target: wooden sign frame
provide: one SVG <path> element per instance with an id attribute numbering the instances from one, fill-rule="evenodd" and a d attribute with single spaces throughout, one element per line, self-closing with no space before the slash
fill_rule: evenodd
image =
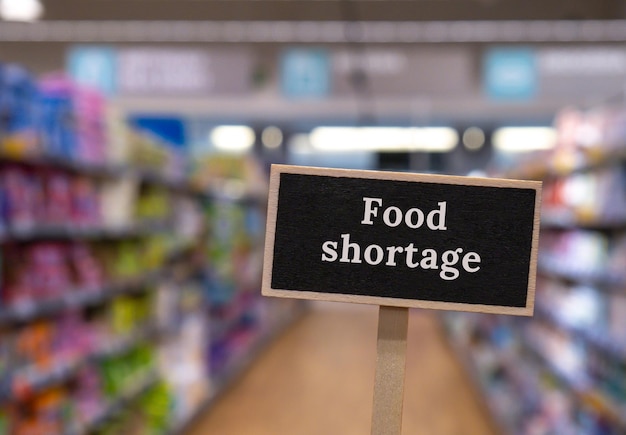
<path id="1" fill-rule="evenodd" d="M 541 195 L 541 182 L 500 179 L 389 172 L 305 167 L 285 165 L 272 165 L 270 180 L 262 288 L 262 294 L 266 296 L 355 303 L 373 304 L 382 306 L 464 311 L 532 316 L 534 306 L 537 260 Z M 532 237 L 528 275 L 528 283 L 525 306 L 507 306 L 397 298 L 336 293 L 326 293 L 275 288 L 272 287 L 272 278 L 274 259 L 274 246 L 276 231 L 281 174 L 294 174 L 372 180 L 383 180 L 465 186 L 526 189 L 535 190 L 534 210 L 532 228 Z M 349 287 L 350 282 L 344 284 Z"/>

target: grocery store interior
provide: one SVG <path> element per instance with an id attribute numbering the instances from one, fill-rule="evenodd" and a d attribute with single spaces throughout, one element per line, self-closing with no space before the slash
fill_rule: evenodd
<path id="1" fill-rule="evenodd" d="M 377 352 L 378 305 L 263 297 L 261 289 L 271 164 L 282 164 L 543 181 L 534 313 L 532 317 L 411 308 L 409 316 L 402 433 L 406 435 L 626 435 L 626 13 L 624 0 L 0 0 L 0 435 L 203 435 L 345 435 L 370 433 Z"/>

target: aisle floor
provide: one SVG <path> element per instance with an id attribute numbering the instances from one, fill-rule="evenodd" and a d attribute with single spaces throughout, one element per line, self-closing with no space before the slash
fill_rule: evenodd
<path id="1" fill-rule="evenodd" d="M 362 435 L 370 433 L 374 371 L 376 353 L 377 307 L 336 304 L 315 304 L 310 313 L 279 338 L 210 410 L 205 413 L 189 431 L 187 435 Z M 409 324 L 407 366 L 404 407 L 403 435 L 495 435 L 490 419 L 455 356 L 445 340 L 435 313 L 426 311 L 412 311 Z"/>

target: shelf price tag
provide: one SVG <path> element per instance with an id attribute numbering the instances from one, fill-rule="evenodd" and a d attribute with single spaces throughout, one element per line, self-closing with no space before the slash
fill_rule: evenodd
<path id="1" fill-rule="evenodd" d="M 370 171 L 365 171 L 273 165 L 271 170 L 262 293 L 267 296 L 374 304 L 380 306 L 377 368 L 373 428 L 375 434 L 392 434 L 399 433 L 407 322 L 409 307 L 482 312 L 529 316 L 533 314 L 541 187 L 541 182 Z M 393 401 L 393 410 L 384 408 Z"/>

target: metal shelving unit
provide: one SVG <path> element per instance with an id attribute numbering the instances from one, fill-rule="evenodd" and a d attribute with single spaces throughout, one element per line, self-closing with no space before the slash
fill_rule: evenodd
<path id="1" fill-rule="evenodd" d="M 147 325 L 104 345 L 82 356 L 72 358 L 66 361 L 59 361 L 49 370 L 42 372 L 35 372 L 29 366 L 9 375 L 10 391 L 4 390 L 5 397 L 0 396 L 0 402 L 19 401 L 24 400 L 39 391 L 66 382 L 77 374 L 79 370 L 89 364 L 104 358 L 108 358 L 124 354 L 131 350 L 141 343 L 158 336 L 158 329 L 152 325 Z"/>
<path id="2" fill-rule="evenodd" d="M 60 298 L 44 301 L 24 303 L 0 310 L 0 324 L 25 323 L 41 317 L 51 316 L 70 309 L 80 309 L 101 304 L 118 296 L 143 292 L 146 288 L 159 282 L 164 277 L 164 271 L 159 270 L 149 272 L 137 278 L 123 282 L 107 285 L 101 288 L 93 289 L 76 289 L 68 292 Z"/>
<path id="3" fill-rule="evenodd" d="M 104 425 L 104 424 L 123 412 L 128 406 L 132 406 L 133 402 L 139 398 L 160 380 L 157 371 L 149 371 L 149 372 L 138 375 L 132 385 L 131 385 L 116 398 L 112 400 L 93 418 L 83 424 L 78 424 L 73 428 L 67 431 L 64 435 L 88 435 Z"/>
<path id="4" fill-rule="evenodd" d="M 255 361 L 279 335 L 303 317 L 307 311 L 307 303 L 298 300 L 297 309 L 278 321 L 267 330 L 254 340 L 254 344 L 249 348 L 243 357 L 237 359 L 237 361 L 221 373 L 213 381 L 213 388 L 207 400 L 196 409 L 191 418 L 186 422 L 175 424 L 167 433 L 167 435 L 183 435 L 196 421 L 199 417 L 213 406 L 252 365 Z"/>
<path id="5" fill-rule="evenodd" d="M 623 396 L 626 384 L 619 387 L 618 367 L 626 367 L 626 343 L 613 337 L 607 329 L 594 324 L 578 323 L 560 311 L 566 307 L 552 305 L 554 298 L 562 297 L 577 289 L 591 292 L 607 304 L 611 304 L 611 298 L 625 296 L 626 280 L 623 269 L 614 262 L 609 266 L 583 261 L 577 262 L 562 252 L 563 244 L 559 244 L 556 252 L 549 251 L 550 243 L 540 244 L 537 290 L 534 319 L 509 319 L 482 315 L 472 317 L 461 314 L 451 314 L 443 318 L 452 325 L 458 320 L 467 329 L 461 334 L 448 327 L 451 340 L 463 359 L 471 360 L 465 366 L 478 385 L 488 404 L 493 400 L 489 384 L 495 382 L 493 378 L 500 378 L 511 385 L 512 390 L 523 388 L 528 390 L 515 392 L 517 401 L 536 400 L 524 406 L 537 406 L 545 398 L 543 388 L 554 388 L 566 397 L 573 399 L 582 412 L 600 419 L 610 426 L 612 435 L 626 433 L 626 401 Z M 590 211 L 571 208 L 552 208 L 544 210 L 541 218 L 542 238 L 550 234 L 557 238 L 575 231 L 595 233 L 609 241 L 605 249 L 613 249 L 611 241 L 626 233 L 626 211 L 614 207 L 613 201 L 604 199 L 610 208 Z M 563 178 L 610 170 L 623 171 L 626 147 L 604 153 L 594 152 L 569 167 L 557 165 L 542 157 L 507 175 L 516 178 L 544 179 L 549 183 L 560 183 Z M 497 407 L 489 406 L 501 427 L 501 432 L 513 434 L 525 433 L 516 423 L 503 421 L 497 413 Z M 554 341 L 581 353 L 573 366 L 567 366 L 568 357 L 553 349 Z M 592 433 L 582 420 L 572 420 L 573 426 L 578 425 L 579 433 Z M 542 286 L 551 286 L 549 299 L 542 298 Z M 480 347 L 489 347 L 490 356 L 479 355 L 485 350 Z M 554 358 L 565 358 L 564 366 Z M 480 344 L 471 343 L 480 335 Z M 551 334 L 555 335 L 544 338 L 542 334 Z M 523 375 L 526 366 L 530 371 Z M 510 351 L 514 356 L 504 354 Z"/>

